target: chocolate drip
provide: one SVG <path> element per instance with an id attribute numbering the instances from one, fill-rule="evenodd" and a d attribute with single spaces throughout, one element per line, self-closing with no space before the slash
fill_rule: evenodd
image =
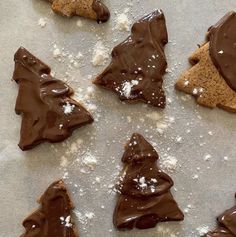
<path id="1" fill-rule="evenodd" d="M 184 216 L 174 199 L 169 189 L 174 185 L 172 179 L 166 174 L 160 170 L 156 163 L 159 157 L 157 153 L 151 145 L 139 134 L 133 134 L 133 135 L 129 142 L 126 146 L 122 161 L 125 165 L 125 167 L 117 185 L 116 188 L 119 193 L 117 204 L 114 213 L 114 225 L 119 229 L 131 229 L 135 227 L 141 229 L 145 229 L 155 227 L 158 222 L 169 221 L 178 221 L 183 220 Z"/>
<path id="2" fill-rule="evenodd" d="M 41 205 L 41 207 L 28 217 L 24 220 L 23 225 L 25 228 L 25 233 L 20 237 L 78 237 L 78 235 L 73 222 L 71 220 L 71 213 L 73 206 L 70 199 L 65 186 L 64 182 L 61 180 L 53 183 L 49 187 L 40 199 L 39 202 Z"/>
<path id="3" fill-rule="evenodd" d="M 110 17 L 110 13 L 107 7 L 99 0 L 94 0 L 92 6 L 93 9 L 96 13 L 97 17 L 97 22 L 103 22 L 101 23 L 108 21 Z"/>
<path id="4" fill-rule="evenodd" d="M 59 142 L 67 138 L 72 134 L 73 130 L 79 127 L 92 122 L 93 119 L 89 112 L 77 102 L 69 97 L 73 95 L 73 90 L 65 83 L 59 80 L 54 79 L 50 74 L 51 70 L 49 67 L 23 48 L 19 48 L 15 55 L 15 69 L 13 79 L 19 84 L 19 91 L 15 108 L 16 113 L 22 115 L 21 136 L 19 146 L 22 150 L 30 149 L 42 142 L 46 140 L 50 142 Z"/>
<path id="5" fill-rule="evenodd" d="M 236 237 L 236 206 L 233 207 L 227 210 L 221 215 L 217 218 L 218 226 L 214 231 L 211 231 L 207 233 L 204 237 Z"/>
<path id="6" fill-rule="evenodd" d="M 163 11 L 157 10 L 141 19 L 132 26 L 131 35 L 123 42 L 114 48 L 112 52 L 112 60 L 109 66 L 104 71 L 104 72 L 95 79 L 94 83 L 114 92 L 118 94 L 120 99 L 132 102 L 136 102 L 140 101 L 158 107 L 165 108 L 165 94 L 162 88 L 163 78 L 167 65 L 166 58 L 164 52 L 164 47 L 168 40 L 167 31 Z"/>
<path id="7" fill-rule="evenodd" d="M 210 42 L 210 55 L 213 62 L 220 73 L 227 83 L 232 89 L 236 91 L 236 29 L 236 12 L 229 12 L 216 24 L 209 29 L 208 38 Z"/>

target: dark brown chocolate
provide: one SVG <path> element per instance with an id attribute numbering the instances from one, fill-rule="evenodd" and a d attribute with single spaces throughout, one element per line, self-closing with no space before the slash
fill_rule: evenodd
<path id="1" fill-rule="evenodd" d="M 77 232 L 74 224 L 72 220 L 71 213 L 73 208 L 73 204 L 72 204 L 64 183 L 62 180 L 59 180 L 50 185 L 49 187 L 39 200 L 41 207 L 33 213 L 23 221 L 23 225 L 25 228 L 25 233 L 20 237 L 79 237 Z"/>
<path id="2" fill-rule="evenodd" d="M 107 7 L 99 0 L 94 0 L 92 6 L 93 9 L 96 13 L 97 17 L 97 22 L 103 22 L 101 23 L 108 21 L 110 17 L 110 13 Z"/>
<path id="3" fill-rule="evenodd" d="M 162 88 L 163 78 L 167 65 L 166 58 L 164 52 L 164 45 L 168 42 L 168 38 L 164 15 L 162 11 L 158 10 L 141 19 L 132 26 L 131 34 L 125 41 L 114 48 L 112 52 L 112 60 L 110 64 L 94 81 L 95 84 L 112 91 L 118 94 L 120 99 L 131 102 L 136 102 L 140 101 L 157 107 L 164 108 L 166 101 L 164 90 Z"/>
<path id="4" fill-rule="evenodd" d="M 236 206 L 233 207 L 227 210 L 221 215 L 217 218 L 218 226 L 214 231 L 211 231 L 207 233 L 204 237 L 236 237 Z"/>
<path id="5" fill-rule="evenodd" d="M 236 29 L 236 13 L 232 11 L 228 13 L 216 24 L 209 29 L 208 38 L 210 42 L 210 55 L 213 62 L 220 73 L 227 83 L 232 89 L 236 91 Z"/>
<path id="6" fill-rule="evenodd" d="M 50 67 L 45 64 L 21 46 L 16 53 L 14 58 L 15 62 L 15 69 L 13 78 L 19 86 L 19 91 L 15 108 L 16 113 L 22 115 L 21 135 L 19 145 L 22 150 L 30 149 L 44 141 L 55 142 L 59 142 L 64 140 L 70 136 L 75 129 L 89 123 L 93 122 L 93 118 L 90 114 L 84 107 L 74 100 L 70 98 L 73 94 L 73 90 L 65 83 L 59 80 L 54 79 L 50 74 L 51 70 Z"/>
<path id="7" fill-rule="evenodd" d="M 135 227 L 141 229 L 145 229 L 155 227 L 158 222 L 173 221 L 180 221 L 184 219 L 184 216 L 182 212 L 179 208 L 172 195 L 170 189 L 173 185 L 172 179 L 159 168 L 156 163 L 159 157 L 154 148 L 139 134 L 133 134 L 125 148 L 125 152 L 122 158 L 122 161 L 125 165 L 124 169 L 120 177 L 116 188 L 119 194 L 118 199 L 113 218 L 114 225 L 119 229 L 131 229 Z"/>

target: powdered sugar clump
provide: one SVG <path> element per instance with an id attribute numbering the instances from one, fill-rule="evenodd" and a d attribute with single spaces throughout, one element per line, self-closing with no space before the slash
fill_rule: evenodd
<path id="1" fill-rule="evenodd" d="M 116 23 L 116 27 L 114 27 L 120 31 L 129 31 L 130 25 L 131 24 L 130 20 L 129 20 L 127 15 L 124 13 L 120 14 L 117 16 Z"/>
<path id="2" fill-rule="evenodd" d="M 204 225 L 199 227 L 198 226 L 197 230 L 200 236 L 202 236 L 208 232 L 209 231 L 209 227 Z"/>
<path id="3" fill-rule="evenodd" d="M 76 23 L 76 24 L 79 28 L 83 27 L 83 23 L 82 20 L 78 20 Z"/>
<path id="4" fill-rule="evenodd" d="M 63 105 L 64 112 L 65 114 L 69 114 L 73 112 L 73 110 L 75 107 L 75 105 L 71 104 L 68 102 L 67 101 L 65 105 Z"/>
<path id="5" fill-rule="evenodd" d="M 42 28 L 44 28 L 45 27 L 47 23 L 46 18 L 40 18 L 38 21 L 38 25 Z"/>
<path id="6" fill-rule="evenodd" d="M 109 57 L 108 51 L 107 49 L 102 42 L 103 41 L 98 41 L 95 46 L 94 49 L 92 59 L 91 61 L 94 66 L 99 66 L 104 65 L 106 61 Z"/>
<path id="7" fill-rule="evenodd" d="M 141 189 L 142 190 L 150 188 L 151 192 L 154 193 L 156 189 L 157 179 L 153 178 L 149 179 L 151 180 L 146 180 L 146 178 L 144 177 L 138 177 L 140 178 L 135 178 L 134 180 L 137 184 L 138 185 L 138 189 Z"/>
<path id="8" fill-rule="evenodd" d="M 161 167 L 169 171 L 172 171 L 176 170 L 178 161 L 176 158 L 177 157 L 171 156 L 169 155 L 162 159 Z"/>
<path id="9" fill-rule="evenodd" d="M 80 212 L 76 210 L 73 211 L 77 218 L 83 225 L 87 225 L 89 221 L 91 221 L 95 216 L 96 215 L 92 212 L 89 212 L 87 211 L 83 214 Z"/>
<path id="10" fill-rule="evenodd" d="M 71 216 L 67 216 L 65 219 L 62 215 L 62 217 L 60 217 L 61 223 L 62 225 L 66 225 L 64 226 L 70 228 L 73 226 L 71 222 Z"/>
<path id="11" fill-rule="evenodd" d="M 131 82 L 127 81 L 126 81 L 122 84 L 122 88 L 121 93 L 123 95 L 127 98 L 130 98 L 131 96 L 132 87 L 136 85 L 138 85 L 139 82 L 136 80 L 132 80 Z"/>
<path id="12" fill-rule="evenodd" d="M 92 170 L 94 170 L 96 165 L 97 165 L 97 160 L 93 155 L 89 154 L 87 154 L 87 155 L 83 157 L 83 163 Z"/>

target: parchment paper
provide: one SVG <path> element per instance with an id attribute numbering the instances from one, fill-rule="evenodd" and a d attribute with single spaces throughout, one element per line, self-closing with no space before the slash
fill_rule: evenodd
<path id="1" fill-rule="evenodd" d="M 0 45 L 1 58 L 0 63 L 0 127 L 0 237 L 18 237 L 24 232 L 21 223 L 38 205 L 35 201 L 46 189 L 50 183 L 64 176 L 67 185 L 76 208 L 76 221 L 81 237 L 135 237 L 178 236 L 182 237 L 199 236 L 197 228 L 205 225 L 211 227 L 215 226 L 215 217 L 227 208 L 235 205 L 234 194 L 236 190 L 235 173 L 236 162 L 235 153 L 236 127 L 236 115 L 216 109 L 212 110 L 198 106 L 193 99 L 175 91 L 173 85 L 180 73 L 188 68 L 187 57 L 197 48 L 197 44 L 202 43 L 207 29 L 228 11 L 236 9 L 236 2 L 232 0 L 116 0 L 105 1 L 111 10 L 111 19 L 107 24 L 99 25 L 95 22 L 80 18 L 66 19 L 51 12 L 49 4 L 40 0 L 10 0 L 0 2 L 1 28 Z M 91 79 L 106 66 L 95 67 L 90 63 L 94 46 L 100 39 L 110 52 L 115 45 L 127 37 L 130 33 L 114 30 L 117 14 L 122 13 L 125 8 L 131 8 L 126 14 L 132 22 L 159 7 L 165 12 L 170 42 L 165 49 L 170 71 L 165 77 L 165 85 L 169 103 L 164 111 L 142 105 L 129 105 L 121 103 L 115 94 L 97 88 L 88 96 L 87 87 L 92 86 Z M 77 130 L 66 142 L 53 145 L 45 143 L 28 152 L 22 152 L 18 147 L 21 118 L 14 113 L 14 105 L 18 90 L 16 83 L 11 80 L 14 67 L 13 56 L 19 46 L 23 46 L 51 66 L 57 78 L 68 80 L 82 102 L 89 105 L 96 120 L 93 124 Z M 140 132 L 154 145 L 160 155 L 160 165 L 169 156 L 174 156 L 178 161 L 176 169 L 171 172 L 166 170 L 176 182 L 172 192 L 180 206 L 186 213 L 184 222 L 160 224 L 152 230 L 119 232 L 113 228 L 112 217 L 116 195 L 110 191 L 117 175 L 122 168 L 120 159 L 123 153 L 123 147 L 133 132 Z M 53 57 L 54 43 L 61 50 L 74 55 L 80 52 L 85 56 L 79 61 L 79 67 L 69 68 L 68 56 L 64 56 L 61 62 Z M 38 24 L 39 18 L 46 18 L 46 25 L 43 29 Z M 208 162 L 204 160 L 205 155 L 212 155 Z M 81 19 L 83 26 L 79 27 L 75 24 Z M 90 158 L 89 166 L 85 161 Z"/>

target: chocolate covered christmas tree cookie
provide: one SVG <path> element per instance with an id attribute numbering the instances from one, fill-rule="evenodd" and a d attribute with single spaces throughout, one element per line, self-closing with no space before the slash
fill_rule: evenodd
<path id="1" fill-rule="evenodd" d="M 114 224 L 118 229 L 131 229 L 135 227 L 141 229 L 145 229 L 155 227 L 158 222 L 173 221 L 180 221 L 184 219 L 184 216 L 182 212 L 179 208 L 172 195 L 170 189 L 173 185 L 172 179 L 159 168 L 156 163 L 159 157 L 153 146 L 146 141 L 140 134 L 133 134 L 130 140 L 126 146 L 122 161 L 125 166 L 116 188 L 119 194 L 113 218 Z"/>
<path id="2" fill-rule="evenodd" d="M 69 17 L 76 15 L 92 19 L 97 20 L 97 22 L 105 22 L 109 19 L 110 15 L 110 13 L 107 7 L 103 4 L 101 0 L 48 0 L 52 5 L 52 9 L 56 12 L 62 15 Z"/>
<path id="3" fill-rule="evenodd" d="M 236 33 L 235 29 L 236 25 L 236 12 L 228 12 L 218 23 L 211 27 L 209 29 L 207 36 L 207 42 L 198 49 L 195 52 L 189 59 L 192 66 L 189 70 L 181 75 L 176 84 L 176 89 L 191 94 L 196 97 L 197 102 L 202 105 L 212 108 L 217 107 L 233 112 L 236 112 Z"/>
<path id="4" fill-rule="evenodd" d="M 33 213 L 23 221 L 23 225 L 25 228 L 25 233 L 20 237 L 78 237 L 76 229 L 71 217 L 71 213 L 73 209 L 73 205 L 67 192 L 64 182 L 61 180 L 53 183 L 49 187 L 39 200 L 41 207 Z"/>
<path id="5" fill-rule="evenodd" d="M 142 18 L 133 25 L 131 31 L 131 35 L 123 42 L 114 48 L 112 52 L 112 60 L 110 64 L 94 81 L 95 84 L 112 91 L 119 95 L 120 100 L 131 102 L 138 102 L 140 101 L 157 107 L 164 108 L 165 106 L 166 100 L 164 91 L 162 87 L 164 74 L 167 66 L 166 58 L 164 52 L 164 47 L 168 40 L 167 32 L 164 15 L 162 11 L 158 10 Z"/>
<path id="6" fill-rule="evenodd" d="M 93 118 L 90 114 L 84 107 L 74 100 L 70 98 L 73 94 L 73 90 L 68 85 L 61 81 L 53 78 L 50 73 L 51 69 L 45 64 L 25 49 L 23 48 L 19 48 L 14 57 L 15 63 L 15 68 L 13 78 L 19 86 L 19 91 L 15 107 L 16 113 L 22 115 L 21 134 L 19 146 L 22 150 L 30 149 L 44 141 L 55 142 L 59 142 L 64 140 L 70 136 L 75 129 L 86 124 L 93 122 Z"/>
<path id="7" fill-rule="evenodd" d="M 227 210 L 217 218 L 218 226 L 214 231 L 211 231 L 207 233 L 204 237 L 236 237 L 236 206 L 233 207 Z"/>

